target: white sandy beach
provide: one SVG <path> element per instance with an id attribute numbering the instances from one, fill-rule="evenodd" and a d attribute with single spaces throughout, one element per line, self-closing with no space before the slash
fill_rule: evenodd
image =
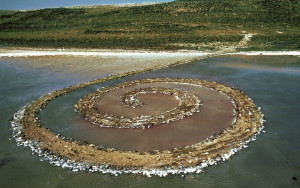
<path id="1" fill-rule="evenodd" d="M 137 50 L 112 50 L 106 49 L 108 50 L 86 49 L 41 49 L 35 48 L 15 49 L 11 49 L 7 48 L 9 49 L 0 49 L 0 57 L 9 57 L 32 56 L 48 56 L 65 55 L 88 56 L 144 56 L 149 56 L 164 57 L 168 56 L 177 57 L 189 57 L 193 56 L 193 57 L 206 55 L 212 53 L 212 52 L 205 51 L 201 52 L 197 51 L 190 51 L 186 50 L 178 51 L 159 51 Z"/>
<path id="2" fill-rule="evenodd" d="M 0 57 L 8 57 L 41 56 L 51 56 L 64 55 L 87 56 L 136 56 L 145 57 L 149 56 L 162 57 L 180 57 L 184 58 L 193 57 L 198 57 L 216 53 L 216 51 L 194 51 L 190 50 L 172 51 L 160 51 L 138 50 L 114 50 L 106 49 L 102 50 L 94 49 L 45 49 L 33 48 L 15 49 L 5 48 L 0 50 Z M 289 55 L 298 56 L 300 55 L 300 51 L 244 51 L 240 52 L 234 52 L 226 53 L 226 55 Z"/>
<path id="3" fill-rule="evenodd" d="M 300 56 L 300 51 L 249 51 L 247 52 L 236 52 L 225 54 L 228 55 L 266 55 L 270 56 L 283 55 Z"/>

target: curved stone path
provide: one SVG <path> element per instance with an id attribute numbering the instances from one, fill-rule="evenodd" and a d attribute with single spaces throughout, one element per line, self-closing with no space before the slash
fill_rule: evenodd
<path id="1" fill-rule="evenodd" d="M 141 70 L 118 74 L 84 83 L 55 91 L 43 96 L 20 109 L 15 115 L 11 123 L 13 130 L 13 134 L 18 145 L 22 145 L 30 147 L 33 152 L 43 157 L 42 160 L 47 160 L 56 166 L 72 169 L 73 171 L 86 170 L 91 172 L 98 171 L 115 174 L 124 173 L 142 173 L 146 175 L 154 174 L 164 176 L 169 173 L 196 172 L 200 172 L 209 164 L 214 164 L 220 160 L 226 160 L 237 151 L 245 147 L 245 144 L 254 139 L 256 134 L 260 132 L 263 127 L 263 115 L 260 110 L 247 95 L 241 91 L 215 82 L 193 79 L 155 79 L 155 81 L 162 82 L 177 82 L 200 85 L 222 93 L 231 98 L 232 102 L 235 106 L 235 118 L 230 127 L 195 144 L 179 148 L 175 148 L 160 151 L 156 150 L 148 152 L 141 152 L 117 150 L 113 148 L 105 148 L 96 146 L 92 144 L 88 145 L 81 144 L 80 142 L 69 140 L 62 136 L 57 134 L 42 126 L 38 115 L 41 110 L 46 107 L 49 102 L 60 96 L 73 91 L 90 85 L 97 84 L 129 75 L 165 67 L 159 66 L 151 69 Z"/>
<path id="2" fill-rule="evenodd" d="M 138 100 L 137 96 L 141 94 L 152 93 L 161 93 L 174 96 L 179 101 L 179 105 L 175 108 L 167 111 L 160 114 L 152 115 L 144 115 L 138 116 L 131 118 L 127 118 L 123 116 L 119 117 L 114 115 L 99 111 L 97 109 L 95 106 L 95 102 L 102 96 L 109 93 L 109 91 L 117 90 L 122 88 L 148 83 L 156 83 L 163 82 L 163 80 L 153 79 L 147 79 L 145 80 L 139 80 L 128 82 L 123 83 L 108 87 L 101 88 L 96 91 L 87 95 L 82 99 L 81 98 L 75 106 L 75 111 L 79 112 L 85 119 L 90 121 L 95 124 L 97 124 L 101 127 L 131 128 L 148 128 L 155 125 L 166 123 L 173 121 L 177 121 L 187 116 L 191 116 L 194 112 L 199 112 L 200 100 L 196 96 L 191 93 L 175 89 L 159 87 L 149 88 L 143 88 L 137 89 L 127 93 L 121 97 L 121 102 L 128 106 L 133 108 L 137 108 L 143 106 L 143 103 Z"/>

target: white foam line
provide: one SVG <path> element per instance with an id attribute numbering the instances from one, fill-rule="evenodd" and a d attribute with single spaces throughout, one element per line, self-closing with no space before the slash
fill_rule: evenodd
<path id="1" fill-rule="evenodd" d="M 226 54 L 224 55 L 287 55 L 300 56 L 300 51 L 250 51 L 248 52 L 234 52 Z"/>
<path id="2" fill-rule="evenodd" d="M 2 53 L 0 53 L 0 57 L 12 57 L 33 56 L 53 56 L 62 55 L 83 56 L 150 56 L 148 57 L 157 56 L 167 56 L 165 57 L 174 56 L 204 56 L 209 54 L 211 53 L 205 52 L 186 51 L 182 52 L 167 52 L 163 51 L 159 52 L 147 51 L 98 51 L 66 51 L 60 50 L 52 51 L 44 51 L 24 50 L 13 50 L 15 51 L 10 51 Z"/>
<path id="3" fill-rule="evenodd" d="M 165 57 L 172 56 L 204 56 L 217 53 L 214 51 L 209 52 L 207 51 L 193 51 L 189 50 L 175 51 L 158 51 L 136 50 L 101 50 L 81 51 L 60 49 L 56 50 L 13 50 L 0 53 L 0 57 L 9 57 L 44 56 L 56 56 L 61 55 L 84 56 L 150 56 L 148 57 L 155 56 L 157 57 L 162 56 L 167 56 Z M 247 52 L 236 52 L 226 53 L 222 55 L 287 55 L 300 56 L 300 51 L 251 51 Z"/>

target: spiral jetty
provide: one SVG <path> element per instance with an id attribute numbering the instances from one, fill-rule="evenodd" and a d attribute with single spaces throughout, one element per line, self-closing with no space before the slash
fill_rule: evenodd
<path id="1" fill-rule="evenodd" d="M 107 88 L 100 89 L 94 93 L 87 96 L 86 102 L 91 102 L 89 96 L 96 96 L 100 93 L 132 84 L 144 83 L 161 82 L 183 83 L 196 85 L 214 90 L 223 94 L 230 98 L 234 106 L 234 118 L 232 125 L 222 131 L 211 136 L 194 144 L 179 148 L 175 148 L 164 150 L 155 150 L 147 152 L 127 151 L 104 147 L 91 144 L 83 144 L 78 141 L 73 141 L 51 131 L 46 127 L 42 126 L 38 115 L 42 109 L 46 107 L 49 102 L 62 95 L 87 86 L 97 84 L 135 74 L 161 68 L 167 67 L 168 65 L 154 67 L 150 69 L 137 70 L 118 74 L 72 86 L 46 94 L 28 104 L 23 107 L 15 114 L 11 123 L 13 134 L 18 146 L 23 145 L 31 148 L 33 154 L 36 154 L 41 157 L 41 161 L 48 161 L 52 164 L 64 168 L 69 169 L 75 172 L 81 170 L 92 172 L 99 172 L 117 175 L 124 173 L 143 174 L 149 176 L 153 175 L 164 176 L 168 174 L 193 173 L 200 173 L 209 165 L 213 165 L 220 161 L 228 160 L 232 155 L 241 149 L 247 147 L 248 142 L 256 139 L 256 135 L 260 133 L 263 128 L 263 115 L 260 110 L 248 96 L 244 92 L 218 83 L 195 79 L 174 79 L 166 78 L 148 79 L 128 82 Z M 163 88 L 146 89 L 134 91 L 126 94 L 120 99 L 125 103 L 134 107 L 138 107 L 142 103 L 136 102 L 130 103 L 129 99 L 142 92 L 161 92 L 172 93 L 177 96 L 184 106 L 174 111 L 174 118 L 163 118 L 156 122 L 159 116 L 155 117 L 148 121 L 144 119 L 147 123 L 141 124 L 134 124 L 131 119 L 129 123 L 122 123 L 123 119 L 119 119 L 119 123 L 113 124 L 109 123 L 103 125 L 103 117 L 97 118 L 92 121 L 104 126 L 119 126 L 119 128 L 137 128 L 136 125 L 146 128 L 161 123 L 167 123 L 170 119 L 175 120 L 183 118 L 187 115 L 191 115 L 197 111 L 199 107 L 200 101 L 192 95 L 185 99 L 180 95 L 185 95 L 183 91 L 171 90 Z M 79 101 L 76 107 L 77 112 L 82 113 L 82 105 L 82 101 Z M 95 116 L 86 114 L 89 118 Z M 181 113 L 186 110 L 186 114 Z"/>

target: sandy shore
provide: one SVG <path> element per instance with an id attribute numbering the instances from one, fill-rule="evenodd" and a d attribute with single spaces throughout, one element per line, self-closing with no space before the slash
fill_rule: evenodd
<path id="1" fill-rule="evenodd" d="M 6 48 L 8 49 L 0 49 L 0 57 L 9 57 L 30 56 L 45 56 L 66 55 L 88 56 L 117 56 L 115 55 L 122 56 L 149 56 L 154 55 L 163 57 L 166 56 L 180 56 L 178 55 L 187 56 L 193 56 L 206 55 L 212 53 L 210 52 L 188 51 L 159 51 L 137 50 L 101 50 L 93 49 L 95 50 L 79 49 L 67 49 L 69 50 L 61 49 L 35 49 L 31 48 L 27 49 L 12 49 Z"/>
<path id="2" fill-rule="evenodd" d="M 246 52 L 246 51 L 244 52 L 236 52 L 225 54 L 228 55 L 266 55 L 270 56 L 283 55 L 300 56 L 300 51 L 250 51 Z"/>
<path id="3" fill-rule="evenodd" d="M 162 65 L 167 65 L 182 61 L 191 61 L 208 55 L 208 52 L 181 51 L 173 52 L 164 52 L 144 51 L 104 50 L 56 50 L 48 49 L 50 50 L 38 49 L 0 49 L 0 60 L 4 60 L 8 62 L 24 65 L 28 68 L 42 70 L 50 73 L 53 72 L 60 74 L 61 77 L 70 76 L 75 77 L 75 79 L 86 81 L 87 80 L 95 79 L 109 75 L 141 69 L 145 69 Z"/>
<path id="4" fill-rule="evenodd" d="M 181 56 L 185 57 L 192 56 L 201 56 L 215 53 L 218 51 L 194 51 L 190 50 L 168 51 L 161 51 L 139 50 L 126 50 L 96 49 L 51 49 L 29 48 L 0 48 L 0 57 L 21 57 L 28 56 L 26 57 L 39 56 L 50 56 L 65 55 L 88 56 L 145 56 L 145 57 L 149 56 L 153 56 L 153 55 L 161 57 L 170 56 Z M 232 55 L 291 55 L 298 56 L 300 55 L 300 51 L 243 51 L 239 52 L 233 52 L 225 53 Z"/>
<path id="5" fill-rule="evenodd" d="M 182 61 L 188 62 L 193 60 L 211 56 L 222 55 L 245 55 L 249 56 L 258 55 L 287 55 L 300 56 L 300 51 L 264 51 L 242 52 L 233 52 L 233 50 L 225 51 L 158 51 L 136 50 L 108 50 L 86 49 L 49 49 L 27 48 L 2 48 L 0 51 L 0 60 L 24 65 L 31 69 L 37 69 L 49 72 L 59 73 L 63 77 L 71 75 L 77 79 L 82 80 L 97 79 L 95 78 L 104 77 L 108 75 L 127 72 L 132 70 L 145 69 L 162 65 L 167 65 Z"/>

